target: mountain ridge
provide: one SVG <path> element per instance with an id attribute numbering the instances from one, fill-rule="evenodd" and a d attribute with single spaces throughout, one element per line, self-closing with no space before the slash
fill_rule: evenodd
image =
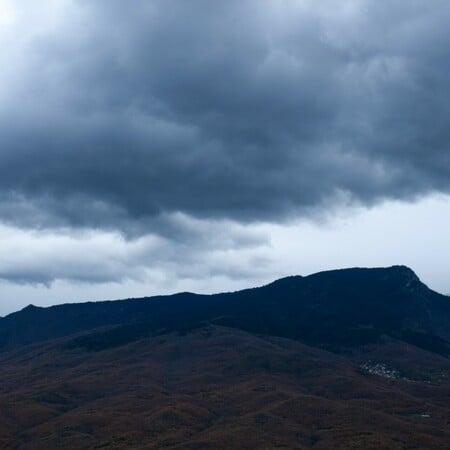
<path id="1" fill-rule="evenodd" d="M 62 304 L 44 308 L 31 305 L 0 320 L 0 348 L 11 348 L 111 326 L 136 326 L 148 333 L 154 333 L 162 330 L 181 329 L 207 323 L 212 323 L 257 333 L 285 337 L 326 346 L 354 345 L 379 339 L 384 334 L 397 338 L 411 341 L 444 354 L 450 353 L 450 299 L 428 288 L 411 269 L 405 266 L 393 266 L 385 268 L 353 268 L 325 271 L 305 276 L 293 276 L 285 277 L 263 286 L 239 291 L 207 295 L 184 292 L 171 295 L 107 301 Z"/>
<path id="2" fill-rule="evenodd" d="M 267 283 L 260 286 L 245 288 L 241 290 L 233 291 L 225 291 L 209 294 L 205 294 L 188 291 L 182 291 L 171 294 L 166 294 L 149 296 L 137 297 L 120 298 L 109 300 L 91 300 L 80 302 L 68 302 L 47 306 L 39 306 L 31 303 L 19 310 L 9 313 L 4 316 L 0 316 L 0 321 L 10 316 L 29 310 L 36 310 L 34 309 L 47 310 L 53 308 L 58 308 L 73 305 L 84 305 L 104 303 L 132 301 L 140 300 L 144 301 L 154 299 L 166 298 L 181 295 L 209 296 L 224 295 L 264 288 L 269 286 L 294 280 L 301 280 L 328 274 L 341 273 L 355 271 L 359 271 L 398 270 L 406 274 L 410 274 L 418 281 L 429 289 L 420 279 L 412 269 L 404 265 L 394 265 L 383 267 L 361 267 L 357 266 L 345 268 L 324 270 L 306 275 L 288 275 Z M 439 295 L 450 298 L 450 294 L 444 294 L 434 291 Z"/>

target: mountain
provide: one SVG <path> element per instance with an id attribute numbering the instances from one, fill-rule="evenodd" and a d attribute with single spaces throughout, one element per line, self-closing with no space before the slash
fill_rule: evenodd
<path id="1" fill-rule="evenodd" d="M 395 266 L 390 268 L 372 269 L 347 269 L 323 272 L 305 277 L 295 276 L 282 279 L 263 287 L 231 293 L 206 296 L 187 293 L 182 293 L 170 296 L 89 303 L 60 305 L 48 308 L 39 308 L 31 305 L 0 320 L 0 348 L 12 348 L 18 345 L 29 344 L 65 336 L 101 327 L 115 326 L 114 331 L 108 334 L 107 339 L 134 339 L 144 334 L 162 333 L 167 331 L 194 328 L 206 323 L 212 323 L 252 332 L 290 338 L 338 350 L 342 346 L 352 346 L 377 341 L 384 334 L 435 352 L 447 355 L 450 350 L 450 299 L 427 288 L 409 267 Z"/>
<path id="2" fill-rule="evenodd" d="M 213 295 L 179 294 L 161 297 L 62 305 L 46 308 L 31 306 L 0 319 L 0 449 L 77 448 L 220 449 L 253 448 L 344 449 L 445 449 L 450 441 L 450 298 L 431 291 L 408 267 L 396 266 L 387 268 L 334 270 L 307 276 L 288 277 L 259 288 Z"/>

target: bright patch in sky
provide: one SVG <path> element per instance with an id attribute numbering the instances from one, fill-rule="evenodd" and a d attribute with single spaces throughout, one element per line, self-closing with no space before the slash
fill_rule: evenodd
<path id="1" fill-rule="evenodd" d="M 8 0 L 0 0 L 0 29 L 6 27 L 7 27 L 13 24 L 15 20 L 15 13 L 12 5 L 10 1 Z"/>

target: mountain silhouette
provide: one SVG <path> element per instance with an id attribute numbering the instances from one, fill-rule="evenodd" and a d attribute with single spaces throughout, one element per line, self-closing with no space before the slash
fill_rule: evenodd
<path id="1" fill-rule="evenodd" d="M 95 346 L 116 345 L 147 335 L 192 329 L 210 323 L 261 334 L 285 337 L 337 351 L 342 347 L 356 346 L 378 341 L 384 335 L 445 355 L 450 352 L 450 299 L 429 289 L 412 270 L 404 266 L 395 266 L 387 268 L 354 268 L 321 272 L 306 277 L 294 276 L 281 279 L 262 287 L 229 293 L 202 295 L 187 293 L 147 298 L 59 305 L 43 309 L 31 305 L 0 320 L 0 347 L 7 349 L 26 344 L 30 344 L 105 327 L 96 337 L 80 338 L 79 343 Z"/>

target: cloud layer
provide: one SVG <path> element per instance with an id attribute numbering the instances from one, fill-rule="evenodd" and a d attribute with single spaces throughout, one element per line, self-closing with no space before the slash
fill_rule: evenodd
<path id="1" fill-rule="evenodd" d="M 279 220 L 291 214 L 306 214 L 337 199 L 370 203 L 382 198 L 407 198 L 433 190 L 448 190 L 450 185 L 449 118 L 449 32 L 446 25 L 450 10 L 449 2 L 393 1 L 388 7 L 372 0 L 338 2 L 330 2 L 236 1 L 224 2 L 138 1 L 134 3 L 67 1 L 47 28 L 33 30 L 17 40 L 3 58 L 2 103 L 0 114 L 0 197 L 2 218 L 23 226 L 64 224 L 138 230 L 162 214 L 178 212 L 198 217 L 244 220 Z"/>
<path id="2" fill-rule="evenodd" d="M 151 236 L 202 251 L 211 243 L 198 242 L 178 219 L 235 223 L 282 222 L 291 217 L 306 217 L 351 203 L 371 205 L 385 199 L 412 199 L 434 191 L 450 191 L 450 92 L 449 1 L 395 0 L 387 4 L 374 0 L 314 1 L 310 0 L 148 1 L 45 0 L 37 7 L 30 1 L 10 2 L 7 19 L 0 21 L 0 63 L 3 68 L 0 77 L 0 218 L 3 223 L 24 229 L 96 229 L 140 239 Z"/>
<path id="3" fill-rule="evenodd" d="M 50 285 L 57 280 L 63 280 L 67 282 L 98 283 L 119 283 L 129 281 L 160 284 L 177 280 L 220 277 L 237 280 L 267 275 L 269 259 L 266 251 L 269 244 L 268 232 L 261 229 L 255 230 L 232 223 L 194 220 L 179 214 L 169 219 L 171 223 L 181 229 L 177 239 L 168 239 L 156 234 L 150 234 L 130 240 L 124 239 L 122 235 L 116 232 L 59 230 L 58 232 L 21 230 L 0 225 L 0 278 L 18 284 Z"/>

